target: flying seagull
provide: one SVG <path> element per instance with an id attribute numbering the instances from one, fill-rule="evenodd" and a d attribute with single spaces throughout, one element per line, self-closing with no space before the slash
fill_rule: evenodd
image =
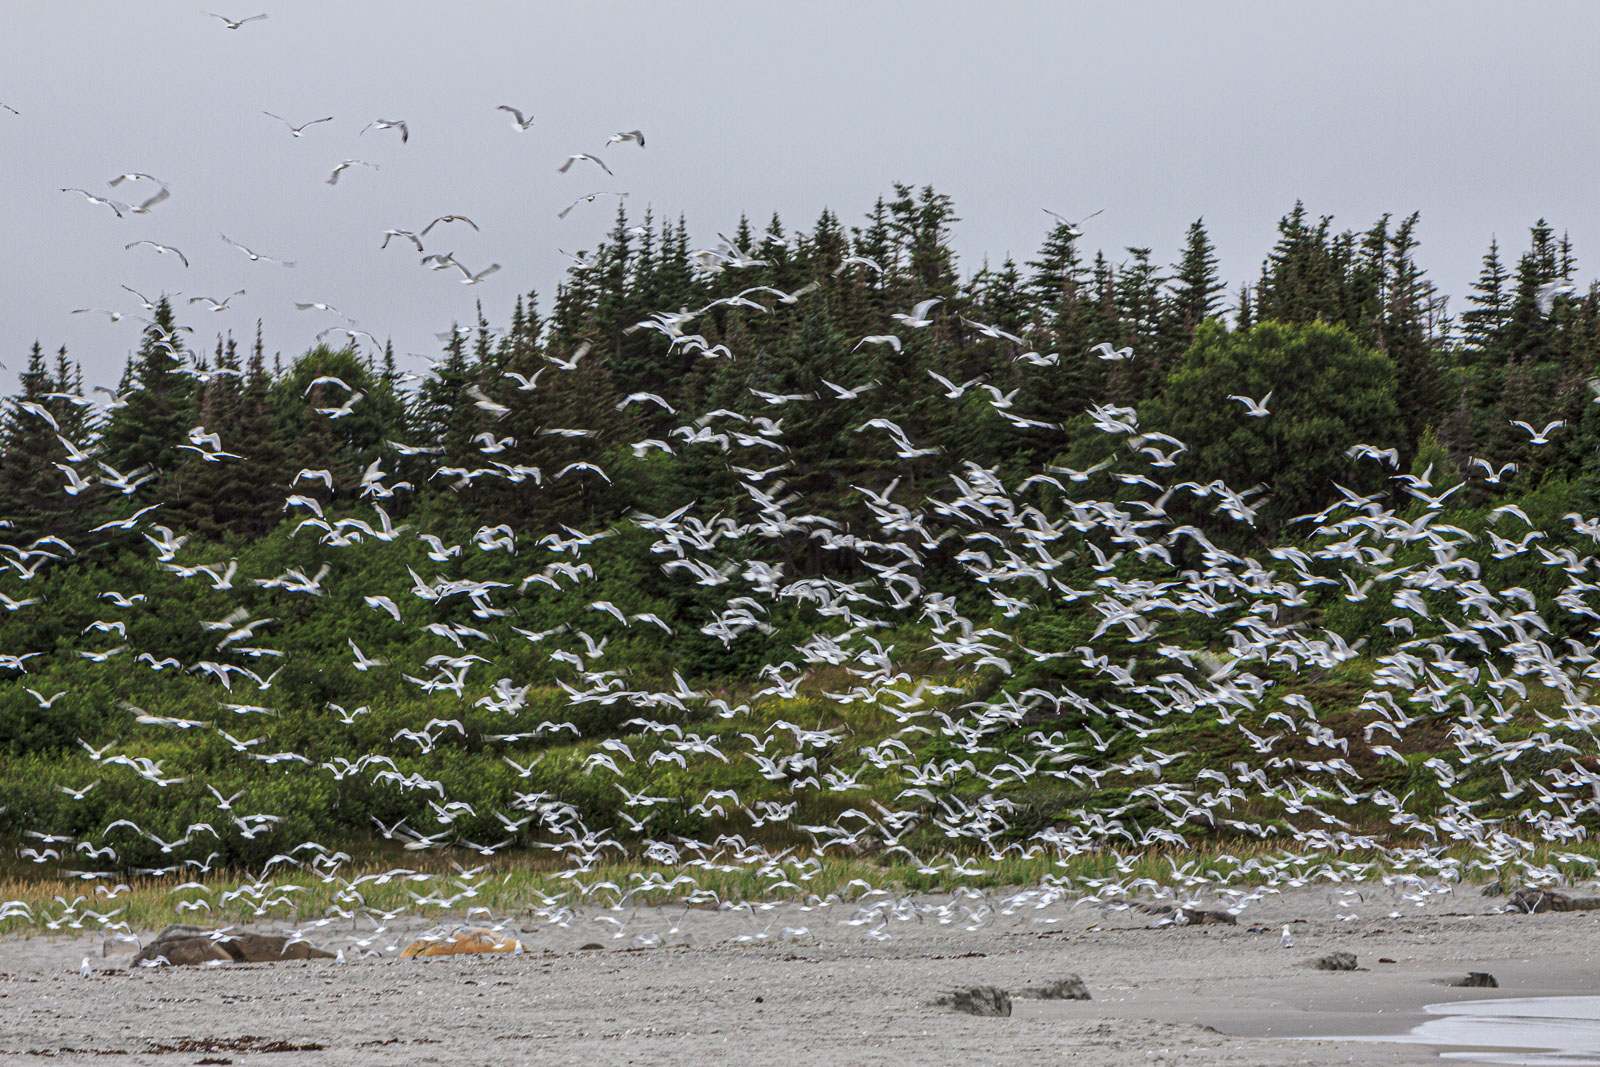
<path id="1" fill-rule="evenodd" d="M 534 124 L 534 116 L 530 113 L 525 117 L 522 111 L 508 105 L 499 105 L 497 109 L 511 114 L 513 118 L 513 124 L 520 131 L 526 132 Z"/>
<path id="2" fill-rule="evenodd" d="M 584 153 L 574 153 L 557 169 L 561 173 L 566 173 L 576 161 L 589 161 L 598 166 L 610 176 L 615 177 L 603 160 Z"/>
<path id="3" fill-rule="evenodd" d="M 91 203 L 100 204 L 110 207 L 119 218 L 123 217 L 122 208 L 126 206 L 117 201 L 97 196 L 83 189 L 75 187 L 64 187 L 59 190 L 65 192 L 76 192 L 81 194 Z"/>
<path id="4" fill-rule="evenodd" d="M 380 169 L 377 165 L 369 162 L 353 159 L 346 159 L 334 168 L 330 175 L 326 180 L 326 184 L 333 185 L 337 183 L 342 172 L 352 166 L 361 166 L 376 170 Z"/>
<path id="5" fill-rule="evenodd" d="M 205 12 L 209 15 L 222 21 L 227 29 L 236 30 L 248 22 L 266 19 L 268 15 L 264 13 L 241 19 L 234 19 L 215 13 Z"/>
<path id="6" fill-rule="evenodd" d="M 245 294 L 245 290 L 241 289 L 231 294 L 220 301 L 208 296 L 195 296 L 188 299 L 190 304 L 202 302 L 209 304 L 211 311 L 216 312 L 227 310 L 229 303 L 233 297 Z"/>
<path id="7" fill-rule="evenodd" d="M 580 204 L 594 202 L 599 196 L 614 195 L 624 199 L 628 194 L 624 192 L 597 191 L 578 198 L 558 213 L 558 219 L 563 219 Z"/>
<path id="8" fill-rule="evenodd" d="M 390 229 L 384 231 L 385 237 L 380 249 L 386 248 L 390 240 L 395 237 L 401 237 L 413 241 L 419 254 L 425 250 L 417 234 L 411 231 Z"/>
<path id="9" fill-rule="evenodd" d="M 409 132 L 407 122 L 403 120 L 392 120 L 376 119 L 365 127 L 359 132 L 363 134 L 369 129 L 387 130 L 392 129 L 399 129 L 402 136 L 402 143 L 408 142 Z"/>
<path id="10" fill-rule="evenodd" d="M 454 214 L 446 214 L 438 217 L 431 222 L 421 231 L 420 236 L 426 236 L 433 227 L 441 223 L 465 222 L 476 231 L 481 232 L 477 224 L 468 217 Z"/>
<path id="11" fill-rule="evenodd" d="M 151 247 L 161 254 L 171 253 L 176 255 L 186 268 L 190 267 L 189 262 L 182 252 L 175 247 L 167 246 L 147 239 L 131 242 L 125 245 L 125 250 L 130 250 L 136 246 L 147 245 Z"/>
<path id="12" fill-rule="evenodd" d="M 286 267 L 295 267 L 294 261 L 284 261 L 265 256 L 255 252 L 245 246 L 222 234 L 223 240 L 246 254 L 252 262 L 263 261 L 277 263 Z"/>
<path id="13" fill-rule="evenodd" d="M 262 113 L 284 123 L 289 129 L 293 137 L 298 138 L 302 136 L 305 129 L 312 125 L 325 122 L 332 121 L 332 116 L 311 120 L 297 126 L 281 116 L 268 112 L 263 111 Z"/>
<path id="14" fill-rule="evenodd" d="M 1244 395 L 1230 395 L 1226 398 L 1242 403 L 1245 407 L 1247 417 L 1258 418 L 1265 417 L 1271 414 L 1266 406 L 1272 395 L 1271 390 L 1258 401 Z"/>
<path id="15" fill-rule="evenodd" d="M 457 261 L 450 264 L 461 271 L 465 277 L 460 284 L 467 285 L 473 285 L 481 283 L 483 279 L 501 269 L 501 264 L 495 263 L 475 274 L 471 272 L 464 266 Z"/>
<path id="16" fill-rule="evenodd" d="M 624 131 L 613 134 L 607 141 L 607 145 L 632 141 L 637 143 L 642 149 L 645 145 L 645 139 L 642 131 L 636 129 L 631 131 Z"/>

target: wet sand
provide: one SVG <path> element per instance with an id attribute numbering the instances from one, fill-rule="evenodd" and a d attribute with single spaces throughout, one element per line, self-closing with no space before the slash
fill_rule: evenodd
<path id="1" fill-rule="evenodd" d="M 1234 926 L 1148 928 L 1153 917 L 1132 910 L 1103 914 L 1062 904 L 994 916 L 975 931 L 931 918 L 890 920 L 869 940 L 876 923 L 849 926 L 855 904 L 806 910 L 791 904 L 750 915 L 668 909 L 613 913 L 594 905 L 563 929 L 529 916 L 506 920 L 527 949 L 519 956 L 401 960 L 395 958 L 128 970 L 129 952 L 102 957 L 100 938 L 13 937 L 0 942 L 0 1062 L 308 1064 L 759 1063 L 1011 1063 L 1256 1065 L 1440 1063 L 1438 1046 L 1340 1040 L 1365 1035 L 1402 1034 L 1426 1020 L 1425 1005 L 1487 999 L 1600 993 L 1600 912 L 1516 916 L 1492 913 L 1503 902 L 1460 893 L 1419 908 L 1382 899 L 1341 922 L 1324 894 L 1307 891 L 1255 904 Z M 973 1017 L 930 1003 L 940 994 L 961 986 L 993 985 L 1015 992 L 1072 974 L 1083 977 L 1092 1001 L 1015 1000 L 1011 1017 Z M 1358 971 L 1316 971 L 1311 961 L 1337 950 L 1356 954 Z M 350 924 L 340 921 L 309 935 L 330 950 L 349 944 Z M 1452 988 L 1445 983 L 1472 970 L 1494 973 L 1498 989 Z M 394 933 L 399 945 L 430 925 L 413 919 Z M 661 948 L 629 948 L 640 935 L 665 939 Z M 86 979 L 77 972 L 86 954 L 98 971 Z M 1293 948 L 1280 947 L 1280 927 L 1291 926 Z"/>

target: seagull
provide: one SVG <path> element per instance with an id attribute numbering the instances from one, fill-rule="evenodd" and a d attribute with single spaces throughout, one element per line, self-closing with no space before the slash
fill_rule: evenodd
<path id="1" fill-rule="evenodd" d="M 123 209 L 127 206 L 111 199 L 100 197 L 81 188 L 73 187 L 64 187 L 59 190 L 65 192 L 76 192 L 82 194 L 89 202 L 109 207 L 119 218 L 123 218 Z"/>
<path id="2" fill-rule="evenodd" d="M 494 263 L 475 274 L 471 272 L 464 266 L 458 262 L 451 263 L 464 274 L 461 284 L 465 285 L 473 285 L 481 283 L 485 277 L 500 270 L 501 264 Z"/>
<path id="3" fill-rule="evenodd" d="M 594 202 L 599 196 L 617 196 L 624 199 L 629 195 L 625 192 L 597 191 L 579 198 L 558 212 L 557 219 L 563 219 L 581 204 Z"/>
<path id="4" fill-rule="evenodd" d="M 414 243 L 417 252 L 422 253 L 424 248 L 418 235 L 411 231 L 390 229 L 384 231 L 385 238 L 379 249 L 386 249 L 390 240 L 395 237 L 402 237 Z"/>
<path id="5" fill-rule="evenodd" d="M 186 257 L 181 251 L 174 247 L 166 246 L 150 240 L 140 240 L 125 244 L 125 251 L 141 245 L 146 245 L 151 247 L 161 254 L 171 253 L 176 255 L 187 269 L 190 265 Z"/>
<path id="6" fill-rule="evenodd" d="M 152 207 L 170 198 L 170 191 L 164 184 L 156 193 L 140 203 L 133 205 L 123 205 L 129 214 L 147 214 Z"/>
<path id="7" fill-rule="evenodd" d="M 206 12 L 211 17 L 221 20 L 229 30 L 236 30 L 249 22 L 266 19 L 268 15 L 264 13 L 241 19 L 233 19 L 216 13 Z"/>
<path id="8" fill-rule="evenodd" d="M 1576 286 L 1570 282 L 1562 280 L 1548 283 L 1539 288 L 1536 295 L 1536 303 L 1542 315 L 1550 315 L 1557 297 L 1574 295 L 1577 291 Z"/>
<path id="9" fill-rule="evenodd" d="M 1289 925 L 1285 924 L 1282 928 L 1280 939 L 1280 946 L 1286 949 L 1293 947 L 1293 940 L 1291 934 Z"/>
<path id="10" fill-rule="evenodd" d="M 575 153 L 567 158 L 565 162 L 558 168 L 558 172 L 565 173 L 570 169 L 573 163 L 580 161 L 588 161 L 598 166 L 610 176 L 615 177 L 603 160 L 584 153 Z"/>
<path id="11" fill-rule="evenodd" d="M 426 236 L 433 227 L 441 223 L 465 222 L 476 231 L 481 232 L 479 226 L 471 219 L 463 215 L 447 214 L 438 217 L 431 222 L 421 231 L 420 236 Z"/>
<path id="12" fill-rule="evenodd" d="M 916 304 L 910 313 L 895 313 L 890 316 L 894 319 L 900 321 L 908 328 L 921 328 L 931 325 L 933 320 L 927 318 L 929 311 L 937 304 L 943 301 L 938 297 L 924 300 Z"/>
<path id="13" fill-rule="evenodd" d="M 245 289 L 236 291 L 220 301 L 208 296 L 196 296 L 189 298 L 188 303 L 192 304 L 201 302 L 208 303 L 211 311 L 216 312 L 226 311 L 230 300 L 239 295 L 245 295 Z"/>
<path id="14" fill-rule="evenodd" d="M 641 148 L 645 148 L 645 139 L 642 131 L 636 129 L 631 131 L 624 131 L 613 134 L 606 142 L 607 146 L 619 143 L 636 142 Z"/>
<path id="15" fill-rule="evenodd" d="M 1533 427 L 1521 420 L 1511 420 L 1510 424 L 1521 428 L 1530 434 L 1530 445 L 1542 446 L 1549 443 L 1549 436 L 1553 431 L 1566 425 L 1566 420 L 1557 420 L 1547 423 L 1541 430 L 1535 431 Z"/>
<path id="16" fill-rule="evenodd" d="M 273 113 L 264 111 L 261 113 L 284 123 L 289 129 L 293 137 L 298 138 L 302 136 L 305 129 L 312 125 L 325 122 L 332 121 L 332 116 L 311 120 L 296 126 L 287 119 Z"/>
<path id="17" fill-rule="evenodd" d="M 70 314 L 101 313 L 107 314 L 111 322 L 117 322 L 125 316 L 123 312 L 100 308 L 81 308 L 72 310 Z"/>
<path id="18" fill-rule="evenodd" d="M 862 338 L 851 351 L 859 350 L 863 346 L 869 344 L 887 344 L 898 354 L 902 352 L 902 339 L 895 335 L 883 334 L 885 335 L 869 335 Z"/>
<path id="19" fill-rule="evenodd" d="M 295 267 L 294 261 L 284 261 L 271 258 L 255 252 L 245 246 L 222 234 L 222 239 L 245 254 L 253 262 L 265 261 L 279 264 L 285 267 Z"/>
<path id="20" fill-rule="evenodd" d="M 495 109 L 510 113 L 513 118 L 513 124 L 519 131 L 526 132 L 534 123 L 534 116 L 530 113 L 525 117 L 523 111 L 508 105 L 500 105 Z"/>
<path id="21" fill-rule="evenodd" d="M 408 142 L 409 132 L 407 122 L 403 120 L 393 120 L 375 119 L 360 131 L 362 135 L 369 129 L 385 130 L 392 129 L 399 129 L 402 136 L 402 143 Z"/>
<path id="22" fill-rule="evenodd" d="M 1083 235 L 1081 224 L 1101 214 L 1106 209 L 1100 209 L 1075 222 L 1068 220 L 1063 216 L 1048 209 L 1041 209 L 1047 214 L 1054 218 L 1063 225 L 1067 227 L 1068 235 L 1075 238 Z"/>
<path id="23" fill-rule="evenodd" d="M 380 169 L 377 165 L 369 162 L 353 159 L 346 159 L 335 167 L 325 182 L 330 185 L 336 185 L 342 172 L 352 166 L 361 166 L 376 170 Z"/>
<path id="24" fill-rule="evenodd" d="M 1092 347 L 1089 351 L 1098 355 L 1099 359 L 1111 361 L 1124 361 L 1133 357 L 1133 350 L 1131 346 L 1116 350 L 1109 342 L 1103 342 Z"/>
<path id="25" fill-rule="evenodd" d="M 1228 399 L 1237 401 L 1245 405 L 1247 417 L 1257 418 L 1269 416 L 1271 413 L 1266 406 L 1272 395 L 1271 390 L 1258 401 L 1243 395 L 1228 395 Z"/>

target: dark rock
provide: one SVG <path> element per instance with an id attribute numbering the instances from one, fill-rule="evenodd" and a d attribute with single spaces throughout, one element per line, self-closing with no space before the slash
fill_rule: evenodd
<path id="1" fill-rule="evenodd" d="M 1152 915 L 1171 917 L 1172 925 L 1237 925 L 1236 917 L 1226 911 L 1201 909 L 1192 907 L 1175 907 L 1171 905 L 1140 905 L 1140 910 Z"/>
<path id="2" fill-rule="evenodd" d="M 949 1007 L 954 1010 L 979 1016 L 1008 1017 L 1012 1014 L 1012 998 L 1006 991 L 993 986 L 975 986 L 967 989 L 957 990 L 934 1001 L 935 1005 Z"/>
<path id="3" fill-rule="evenodd" d="M 1353 953 L 1338 951 L 1324 956 L 1314 961 L 1314 965 L 1318 970 L 1333 971 L 1353 971 L 1357 969 L 1357 958 Z"/>
<path id="4" fill-rule="evenodd" d="M 592 942 L 582 945 L 577 951 L 586 951 L 603 950 L 605 946 L 599 943 Z"/>
<path id="5" fill-rule="evenodd" d="M 1078 1000 L 1087 1001 L 1092 999 L 1086 985 L 1078 975 L 1070 975 L 1044 986 L 1026 988 L 1017 992 L 1016 997 L 1024 999 L 1057 1000 Z"/>
<path id="6" fill-rule="evenodd" d="M 1506 894 L 1506 889 L 1503 882 L 1499 880 L 1495 880 L 1485 885 L 1480 892 L 1480 896 L 1489 897 L 1502 896 Z"/>
<path id="7" fill-rule="evenodd" d="M 169 966 L 191 966 L 211 962 L 228 962 L 251 963 L 333 958 L 332 954 L 285 935 L 271 935 L 251 933 L 231 934 L 215 937 L 212 931 L 184 924 L 174 924 L 163 931 L 134 957 L 132 967 L 163 958 Z"/>
<path id="8" fill-rule="evenodd" d="M 1508 904 L 1508 909 L 1515 910 L 1528 914 L 1551 911 L 1556 912 L 1600 910 L 1600 898 L 1574 898 L 1551 890 L 1525 887 L 1513 893 Z"/>
<path id="9" fill-rule="evenodd" d="M 1454 987 L 1491 988 L 1498 988 L 1498 982 L 1492 974 L 1485 972 L 1469 972 L 1466 977 L 1453 980 L 1449 984 Z"/>

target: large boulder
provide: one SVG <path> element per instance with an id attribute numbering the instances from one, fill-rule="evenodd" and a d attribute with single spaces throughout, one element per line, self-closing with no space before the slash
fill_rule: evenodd
<path id="1" fill-rule="evenodd" d="M 133 958 L 132 966 L 147 965 L 191 966 L 213 962 L 255 963 L 332 958 L 332 954 L 289 935 L 227 932 L 176 923 L 162 931 Z"/>
<path id="2" fill-rule="evenodd" d="M 488 930 L 476 929 L 459 931 L 451 934 L 426 936 L 410 943 L 401 953 L 401 958 L 429 957 L 455 955 L 494 954 L 517 953 L 522 950 L 520 940 L 509 936 L 501 937 Z"/>

